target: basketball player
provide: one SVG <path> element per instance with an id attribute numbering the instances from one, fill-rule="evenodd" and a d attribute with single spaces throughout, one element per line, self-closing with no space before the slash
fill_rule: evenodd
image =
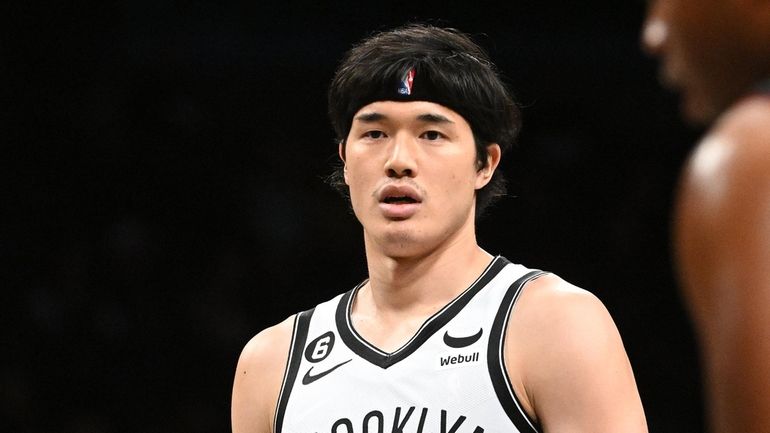
<path id="1" fill-rule="evenodd" d="M 369 278 L 353 289 L 258 334 L 245 346 L 238 364 L 233 390 L 232 419 L 234 433 L 352 433 L 613 432 L 646 432 L 646 421 L 629 362 L 613 321 L 598 299 L 551 274 L 532 270 L 487 253 L 476 244 L 475 218 L 503 188 L 497 169 L 502 153 L 510 147 L 519 129 L 519 112 L 484 52 L 466 36 L 454 30 L 414 25 L 375 35 L 349 51 L 335 75 L 329 91 L 330 117 L 339 139 L 339 155 L 344 165 L 340 177 L 363 230 Z"/>
<path id="2" fill-rule="evenodd" d="M 770 0 L 651 0 L 642 38 L 647 50 L 661 58 L 663 81 L 682 93 L 682 109 L 685 117 L 692 122 L 712 125 L 689 159 L 681 180 L 675 223 L 675 245 L 683 290 L 699 336 L 706 381 L 706 389 L 711 430 L 716 433 L 739 433 L 770 432 L 770 306 L 770 80 Z"/>

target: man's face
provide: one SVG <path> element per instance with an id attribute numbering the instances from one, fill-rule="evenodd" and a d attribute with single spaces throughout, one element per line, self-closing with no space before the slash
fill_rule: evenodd
<path id="1" fill-rule="evenodd" d="M 661 59 L 661 78 L 663 82 L 681 93 L 683 114 L 688 120 L 699 123 L 711 121 L 741 92 L 750 84 L 751 74 L 745 58 L 750 56 L 744 52 L 741 26 L 743 21 L 739 3 L 733 0 L 650 0 L 647 17 L 642 34 L 642 42 L 647 50 Z"/>
<path id="2" fill-rule="evenodd" d="M 341 156 L 345 162 L 345 181 L 349 187 L 353 210 L 364 228 L 368 248 L 378 248 L 390 257 L 409 257 L 427 253 L 463 234 L 473 233 L 475 212 L 475 191 L 487 184 L 499 159 L 499 146 L 490 146 L 492 157 L 490 167 L 482 169 L 477 168 L 474 138 L 469 124 L 456 112 L 438 104 L 420 101 L 408 102 L 379 101 L 362 107 L 355 115 L 344 147 L 340 148 Z"/>

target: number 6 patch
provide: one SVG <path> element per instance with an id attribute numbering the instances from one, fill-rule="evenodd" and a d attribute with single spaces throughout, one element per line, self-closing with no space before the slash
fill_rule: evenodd
<path id="1" fill-rule="evenodd" d="M 304 355 L 307 360 L 312 363 L 316 363 L 321 361 L 327 357 L 333 348 L 335 337 L 333 333 L 329 331 L 316 338 L 308 344 L 305 350 Z"/>

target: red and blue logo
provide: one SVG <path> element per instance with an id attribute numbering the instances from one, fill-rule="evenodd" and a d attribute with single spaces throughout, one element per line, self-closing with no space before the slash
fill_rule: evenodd
<path id="1" fill-rule="evenodd" d="M 414 68 L 409 68 L 404 74 L 401 79 L 401 81 L 398 89 L 398 93 L 402 95 L 411 95 L 415 74 Z"/>

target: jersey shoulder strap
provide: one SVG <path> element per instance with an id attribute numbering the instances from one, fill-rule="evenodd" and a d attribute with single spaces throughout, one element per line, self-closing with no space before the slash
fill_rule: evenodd
<path id="1" fill-rule="evenodd" d="M 279 395 L 274 421 L 274 433 L 281 433 L 286 408 L 292 388 L 298 373 L 303 349 L 306 343 L 311 318 L 315 308 L 301 312 L 295 315 L 291 343 L 289 350 L 288 358 L 284 374 L 284 378 Z"/>
<path id="2" fill-rule="evenodd" d="M 504 358 L 504 346 L 506 331 L 511 313 L 521 293 L 523 287 L 529 282 L 548 273 L 538 270 L 533 270 L 525 274 L 510 285 L 506 292 L 495 316 L 491 331 L 487 352 L 488 369 L 492 380 L 493 387 L 498 398 L 509 418 L 520 432 L 537 433 L 543 431 L 537 422 L 529 418 L 515 393 L 508 375 Z"/>

